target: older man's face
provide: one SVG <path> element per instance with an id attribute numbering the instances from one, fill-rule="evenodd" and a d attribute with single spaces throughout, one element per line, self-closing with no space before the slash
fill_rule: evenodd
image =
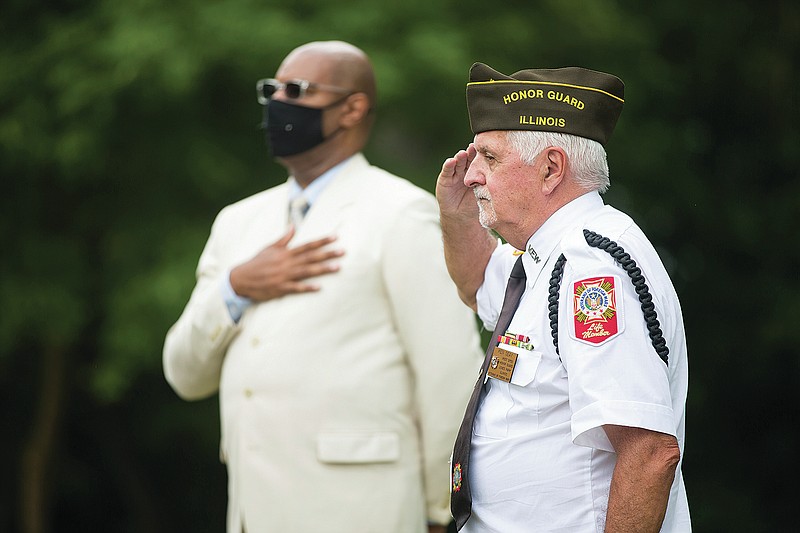
<path id="1" fill-rule="evenodd" d="M 480 212 L 480 222 L 484 227 L 493 229 L 506 238 L 513 232 L 517 233 L 524 227 L 531 214 L 536 209 L 535 165 L 525 165 L 507 141 L 506 131 L 490 131 L 477 134 L 474 141 L 477 154 L 468 169 L 464 181 L 465 185 L 473 189 Z"/>

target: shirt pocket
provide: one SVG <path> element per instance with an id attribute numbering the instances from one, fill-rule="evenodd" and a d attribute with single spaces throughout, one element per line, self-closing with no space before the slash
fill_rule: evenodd
<path id="1" fill-rule="evenodd" d="M 534 381 L 539 364 L 542 358 L 542 352 L 530 351 L 518 348 L 514 350 L 518 355 L 510 383 L 518 387 L 527 387 Z"/>
<path id="2" fill-rule="evenodd" d="M 540 393 L 536 380 L 537 373 L 542 357 L 541 352 L 523 350 L 518 356 L 516 364 L 509 388 L 509 393 L 513 404 L 508 413 L 508 435 L 512 437 L 529 433 L 538 429 L 538 420 Z"/>
<path id="3" fill-rule="evenodd" d="M 500 439 L 535 431 L 538 427 L 539 392 L 535 380 L 542 353 L 504 344 L 503 349 L 515 352 L 517 357 L 511 379 L 509 383 L 493 378 L 488 379 L 490 390 L 481 405 L 473 429 L 475 435 L 492 439 Z"/>

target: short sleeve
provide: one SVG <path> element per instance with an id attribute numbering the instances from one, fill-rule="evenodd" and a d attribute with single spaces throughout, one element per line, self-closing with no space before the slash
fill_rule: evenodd
<path id="1" fill-rule="evenodd" d="M 675 435 L 676 424 L 672 407 L 667 365 L 656 354 L 649 337 L 640 303 L 631 280 L 621 268 L 610 260 L 580 261 L 571 266 L 568 260 L 561 289 L 561 304 L 559 312 L 559 339 L 560 355 L 569 377 L 572 437 L 574 444 L 614 451 L 601 426 L 607 424 L 630 426 Z"/>

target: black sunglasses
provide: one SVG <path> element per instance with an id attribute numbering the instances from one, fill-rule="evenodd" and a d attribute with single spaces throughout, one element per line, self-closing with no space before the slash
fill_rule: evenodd
<path id="1" fill-rule="evenodd" d="M 334 86 L 310 82 L 306 80 L 294 80 L 284 83 L 277 80 L 269 78 L 270 79 L 262 79 L 257 82 L 257 96 L 258 102 L 262 105 L 266 105 L 276 92 L 283 89 L 285 94 L 289 99 L 298 99 L 303 97 L 310 91 L 320 90 L 340 93 L 343 94 L 353 94 L 350 90 Z"/>

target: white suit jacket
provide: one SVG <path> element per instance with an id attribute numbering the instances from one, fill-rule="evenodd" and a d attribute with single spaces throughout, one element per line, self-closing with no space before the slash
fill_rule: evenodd
<path id="1" fill-rule="evenodd" d="M 229 315 L 220 290 L 222 275 L 283 235 L 287 229 L 287 183 L 270 189 L 225 208 L 217 217 L 197 268 L 197 285 L 181 317 L 167 335 L 164 350 L 164 372 L 170 384 L 185 399 L 200 399 L 219 391 L 221 414 L 221 453 L 229 472 L 228 532 L 240 533 L 244 524 L 248 533 L 277 532 L 425 532 L 426 521 L 449 522 L 449 454 L 482 358 L 474 315 L 459 299 L 445 268 L 436 201 L 428 192 L 373 166 L 358 153 L 336 175 L 309 211 L 291 245 L 332 234 L 339 236 L 334 246 L 345 250 L 337 273 L 316 278 L 320 291 L 288 296 L 250 307 L 236 325 Z"/>

